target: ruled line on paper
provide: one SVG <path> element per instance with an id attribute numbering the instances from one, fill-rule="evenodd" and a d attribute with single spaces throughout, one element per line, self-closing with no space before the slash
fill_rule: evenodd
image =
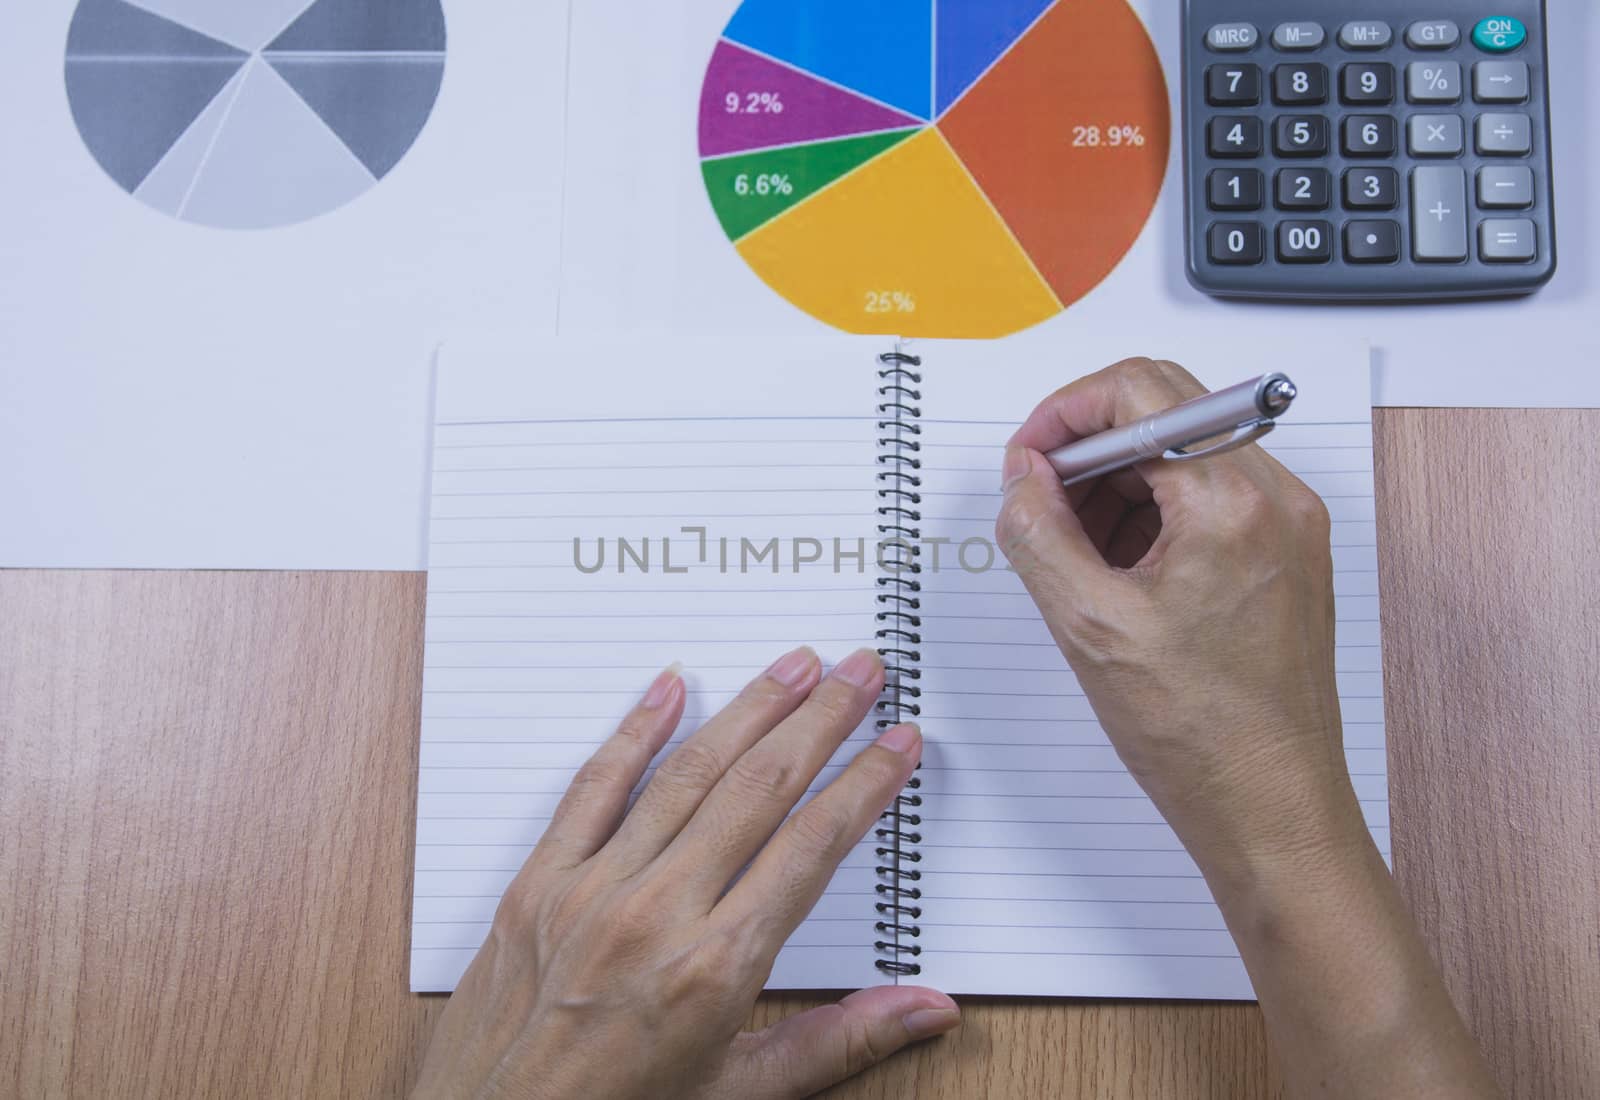
<path id="1" fill-rule="evenodd" d="M 964 990 L 1028 985 L 1027 960 L 1048 957 L 1123 960 L 1205 957 L 1236 962 L 1232 941 L 1220 936 L 1225 951 L 1170 951 L 1117 916 L 1124 906 L 1183 905 L 1223 928 L 1213 901 L 1186 892 L 1204 888 L 1203 879 L 1146 796 L 1136 790 L 1096 792 L 1092 786 L 1120 780 L 1127 774 L 1106 743 L 1077 750 L 1103 754 L 1074 759 L 1060 740 L 973 746 L 965 728 L 1098 730 L 1092 711 L 1073 712 L 1088 701 L 1064 662 L 1021 657 L 1057 653 L 1018 578 L 947 571 L 922 588 L 922 720 L 927 747 L 923 767 L 923 880 L 955 878 L 950 881 L 1032 883 L 1025 895 L 997 892 L 992 901 L 982 889 L 928 892 L 923 923 L 938 934 L 920 941 L 940 965 L 924 970 L 933 982 Z M 1374 797 L 1370 785 L 1385 780 L 1381 673 L 1371 657 L 1379 649 L 1376 584 L 1352 578 L 1375 577 L 1375 564 L 1353 556 L 1376 554 L 1369 423 L 1302 423 L 1276 455 L 1330 500 L 1335 544 L 1341 699 L 1350 718 L 1348 762 L 1373 834 L 1387 851 L 1387 797 Z M 924 421 L 922 496 L 934 504 L 923 512 L 922 535 L 959 541 L 993 525 L 1001 496 L 993 470 L 953 456 L 1000 451 L 1014 426 L 935 418 Z M 1095 929 L 1062 929 L 1055 943 L 1009 949 L 1007 942 L 1028 929 L 1013 916 L 1017 907 L 1072 904 Z M 1084 900 L 1076 883 L 1138 882 L 1140 898 L 1110 890 Z M 1119 806 L 1119 814 L 1015 812 L 1027 806 Z M 1066 783 L 1090 785 L 1079 796 L 1106 798 L 1098 803 L 1073 803 L 1041 788 Z M 1105 860 L 1177 859 L 1186 867 L 1110 867 L 1097 864 Z M 958 921 L 937 898 L 953 893 L 977 908 Z M 962 958 L 981 959 L 986 971 L 960 969 Z M 1087 935 L 1108 937 L 1104 943 L 1072 942 Z M 1171 835 L 1155 847 L 1138 841 Z M 987 751 L 989 760 L 963 755 Z"/>
<path id="2" fill-rule="evenodd" d="M 765 538 L 768 526 L 805 524 L 821 535 L 871 539 L 877 520 L 873 418 L 755 418 L 740 432 L 737 418 L 576 421 L 510 420 L 494 416 L 442 422 L 436 442 L 419 798 L 414 947 L 447 961 L 476 950 L 504 885 L 547 826 L 567 783 L 662 668 L 687 657 L 688 711 L 663 756 L 782 652 L 809 641 L 829 660 L 875 640 L 875 569 L 855 574 L 809 571 L 756 578 L 717 575 L 714 564 L 692 563 L 696 583 L 658 571 L 607 580 L 582 573 L 562 554 L 575 538 L 677 536 L 682 525 L 718 526 L 728 535 Z M 864 985 L 872 971 L 870 882 L 849 883 L 823 905 L 848 905 L 866 934 L 828 949 L 803 925 L 792 948 L 828 958 L 841 984 Z M 846 740 L 806 796 L 813 794 L 874 737 L 869 723 Z M 461 967 L 450 963 L 413 969 L 423 988 L 450 987 Z M 840 876 L 871 875 L 874 842 L 870 836 L 853 849 Z M 520 732 L 510 737 L 465 735 L 472 727 Z M 715 654 L 703 667 L 691 658 Z"/>

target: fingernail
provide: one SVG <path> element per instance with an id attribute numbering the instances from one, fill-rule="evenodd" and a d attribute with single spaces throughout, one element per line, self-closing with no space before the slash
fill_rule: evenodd
<path id="1" fill-rule="evenodd" d="M 1012 445 L 1007 448 L 1003 462 L 1002 475 L 1003 490 L 1009 491 L 1015 484 L 1026 478 L 1031 471 L 1032 465 L 1031 453 L 1025 448 L 1019 445 Z"/>
<path id="2" fill-rule="evenodd" d="M 800 686 L 809 676 L 818 659 L 811 647 L 802 647 L 779 659 L 766 671 L 765 675 L 786 687 L 793 688 Z"/>
<path id="3" fill-rule="evenodd" d="M 645 695 L 642 704 L 646 709 L 658 709 L 669 701 L 679 681 L 683 665 L 679 662 L 674 662 L 655 679 Z"/>
<path id="4" fill-rule="evenodd" d="M 924 1039 L 949 1032 L 959 1025 L 961 1016 L 959 1010 L 954 1008 L 932 1008 L 916 1010 L 903 1017 L 902 1023 L 913 1039 Z"/>
<path id="5" fill-rule="evenodd" d="M 832 677 L 856 687 L 865 688 L 874 683 L 879 675 L 881 664 L 875 651 L 870 649 L 862 649 L 853 653 L 833 670 Z"/>
<path id="6" fill-rule="evenodd" d="M 894 752 L 903 754 L 912 750 L 920 740 L 920 731 L 915 725 L 903 724 L 893 727 L 880 736 L 877 744 Z"/>

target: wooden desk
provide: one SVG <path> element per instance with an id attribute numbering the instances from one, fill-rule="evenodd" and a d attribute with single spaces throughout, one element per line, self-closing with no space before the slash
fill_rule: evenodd
<path id="1" fill-rule="evenodd" d="M 409 995 L 406 972 L 424 585 L 420 575 L 106 574 L 0 573 L 0 1097 L 366 1097 L 404 1094 L 443 1000 Z M 1454 993 L 1509 1095 L 1521 1098 L 1594 1096 L 1600 1069 L 1600 505 L 1600 413 L 1389 411 L 1378 422 L 1384 620 L 1397 874 Z M 961 1033 L 871 1072 L 834 1095 L 873 1098 L 1140 1097 L 1251 1099 L 1280 1092 L 1255 1005 L 974 1002 Z M 774 997 L 757 1009 L 762 1021 L 808 1002 Z"/>

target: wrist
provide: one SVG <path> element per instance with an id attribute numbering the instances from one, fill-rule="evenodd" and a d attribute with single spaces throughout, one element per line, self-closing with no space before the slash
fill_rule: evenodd
<path id="1" fill-rule="evenodd" d="M 1342 908 L 1340 900 L 1368 890 L 1389 875 L 1365 822 L 1348 778 L 1341 775 L 1338 782 L 1289 782 L 1286 800 L 1275 799 L 1189 847 L 1236 938 L 1281 940 L 1286 928 L 1297 924 L 1299 914 L 1324 913 Z"/>
<path id="2" fill-rule="evenodd" d="M 1322 753 L 1304 754 L 1254 754 L 1239 774 L 1218 776 L 1213 783 L 1191 782 L 1186 796 L 1167 816 L 1220 902 L 1242 895 L 1260 896 L 1263 891 L 1301 890 L 1323 881 L 1335 882 L 1369 869 L 1377 854 L 1342 758 Z"/>

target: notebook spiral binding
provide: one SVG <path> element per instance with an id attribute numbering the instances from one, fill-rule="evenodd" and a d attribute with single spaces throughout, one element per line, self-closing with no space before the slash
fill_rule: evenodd
<path id="1" fill-rule="evenodd" d="M 921 715 L 921 651 L 921 493 L 920 358 L 898 350 L 879 356 L 878 475 L 880 569 L 876 636 L 886 672 L 884 693 L 877 706 L 879 731 Z M 913 775 L 876 827 L 876 952 L 883 956 L 874 963 L 881 972 L 897 975 L 920 975 L 920 963 L 921 871 L 913 865 L 921 862 L 921 778 Z"/>

